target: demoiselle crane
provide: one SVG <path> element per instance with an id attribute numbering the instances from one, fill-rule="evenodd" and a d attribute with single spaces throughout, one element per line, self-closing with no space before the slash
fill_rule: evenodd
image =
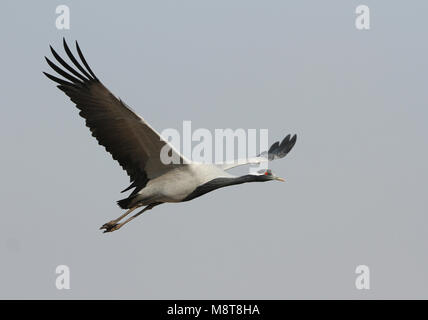
<path id="1" fill-rule="evenodd" d="M 117 201 L 119 207 L 128 210 L 118 218 L 106 223 L 100 228 L 107 232 L 111 232 L 117 230 L 146 211 L 160 204 L 168 202 L 181 202 L 188 201 L 222 187 L 230 186 L 250 182 L 262 182 L 275 180 L 284 181 L 269 170 L 264 170 L 256 174 L 249 174 L 241 176 L 234 176 L 226 171 L 240 165 L 259 163 L 285 157 L 296 143 L 296 135 L 292 136 L 288 135 L 280 142 L 276 142 L 266 151 L 253 158 L 232 163 L 214 164 L 205 164 L 192 162 L 179 153 L 164 139 L 141 117 L 136 114 L 121 100 L 115 97 L 98 79 L 87 63 L 76 40 L 76 47 L 80 62 L 74 57 L 64 38 L 63 43 L 65 52 L 75 68 L 60 57 L 50 45 L 51 51 L 61 68 L 45 57 L 48 64 L 55 71 L 65 79 L 43 72 L 47 77 L 57 83 L 57 87 L 67 95 L 80 111 L 79 115 L 83 117 L 92 134 L 98 141 L 104 147 L 129 175 L 131 185 L 122 192 L 135 188 L 127 198 Z M 170 151 L 180 163 L 165 164 L 161 159 L 161 150 L 166 144 Z M 124 221 L 125 217 L 141 206 L 145 208 Z"/>

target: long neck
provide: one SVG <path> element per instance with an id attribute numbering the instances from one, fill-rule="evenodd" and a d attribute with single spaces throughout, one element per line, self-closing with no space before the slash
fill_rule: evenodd
<path id="1" fill-rule="evenodd" d="M 188 201 L 203 195 L 216 189 L 228 186 L 240 184 L 250 182 L 261 182 L 268 181 L 265 176 L 253 175 L 244 175 L 244 176 L 228 178 L 224 177 L 214 179 L 206 183 L 199 186 L 190 194 L 184 199 L 181 201 Z"/>

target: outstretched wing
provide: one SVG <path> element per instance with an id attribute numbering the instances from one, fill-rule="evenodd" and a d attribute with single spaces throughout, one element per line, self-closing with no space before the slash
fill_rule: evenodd
<path id="1" fill-rule="evenodd" d="M 48 78 L 58 83 L 57 87 L 67 95 L 80 111 L 79 113 L 86 121 L 86 125 L 97 140 L 119 163 L 129 176 L 132 183 L 125 191 L 135 187 L 134 194 L 145 186 L 149 180 L 158 176 L 171 169 L 175 165 L 162 163 L 160 156 L 162 148 L 167 145 L 170 157 L 176 159 L 181 163 L 188 163 L 189 161 L 181 155 L 166 141 L 141 117 L 135 113 L 121 100 L 115 97 L 97 78 L 86 61 L 76 41 L 76 47 L 81 63 L 76 58 L 72 53 L 64 38 L 63 43 L 66 54 L 77 69 L 73 68 L 58 55 L 51 46 L 50 50 L 57 61 L 66 71 L 62 69 L 45 57 L 50 67 L 65 79 L 61 79 L 48 73 L 43 72 Z"/>
<path id="2" fill-rule="evenodd" d="M 249 158 L 235 161 L 230 163 L 218 164 L 221 169 L 226 170 L 239 166 L 251 164 L 257 164 L 261 162 L 274 160 L 282 158 L 286 156 L 294 146 L 297 140 L 297 135 L 291 136 L 289 133 L 281 142 L 277 141 L 270 147 L 268 151 L 265 151 L 253 158 Z"/>

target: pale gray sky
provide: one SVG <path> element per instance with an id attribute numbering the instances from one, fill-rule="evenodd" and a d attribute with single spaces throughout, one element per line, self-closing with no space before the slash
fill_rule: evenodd
<path id="1" fill-rule="evenodd" d="M 1 177 L 2 219 L 0 237 L 0 298 L 107 298 L 176 299 L 395 298 L 428 298 L 428 207 L 426 194 L 428 153 L 427 98 L 428 45 L 426 39 L 428 3 L 424 1 L 364 1 L 371 9 L 371 30 L 359 32 L 355 27 L 355 9 L 360 1 L 183 1 L 130 1 L 111 3 L 100 1 L 4 1 L 0 12 L 2 116 L 1 135 L 2 154 Z M 122 213 L 115 203 L 128 183 L 128 176 L 94 140 L 71 102 L 40 72 L 49 70 L 43 58 L 52 44 L 60 53 L 63 35 L 70 41 L 78 40 L 90 65 L 102 81 L 158 130 L 182 127 L 182 120 L 191 120 L 193 128 L 268 128 L 271 142 L 289 133 L 298 133 L 298 142 L 288 157 L 270 164 L 275 173 L 287 178 L 287 183 L 251 184 L 222 189 L 187 203 L 161 205 L 119 231 L 104 235 L 97 228 Z M 361 292 L 354 287 L 356 265 L 369 265 L 371 273 L 371 290 Z M 62 32 L 55 28 L 56 5 L 68 4 L 71 11 L 71 30 Z M 55 286 L 55 268 L 62 263 L 71 269 L 71 289 L 59 291 Z"/>

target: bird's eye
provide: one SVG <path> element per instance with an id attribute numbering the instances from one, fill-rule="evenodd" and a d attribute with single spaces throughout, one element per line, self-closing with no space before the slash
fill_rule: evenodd
<path id="1" fill-rule="evenodd" d="M 270 174 L 269 171 L 267 171 L 263 174 L 265 175 L 266 175 L 266 176 Z"/>

